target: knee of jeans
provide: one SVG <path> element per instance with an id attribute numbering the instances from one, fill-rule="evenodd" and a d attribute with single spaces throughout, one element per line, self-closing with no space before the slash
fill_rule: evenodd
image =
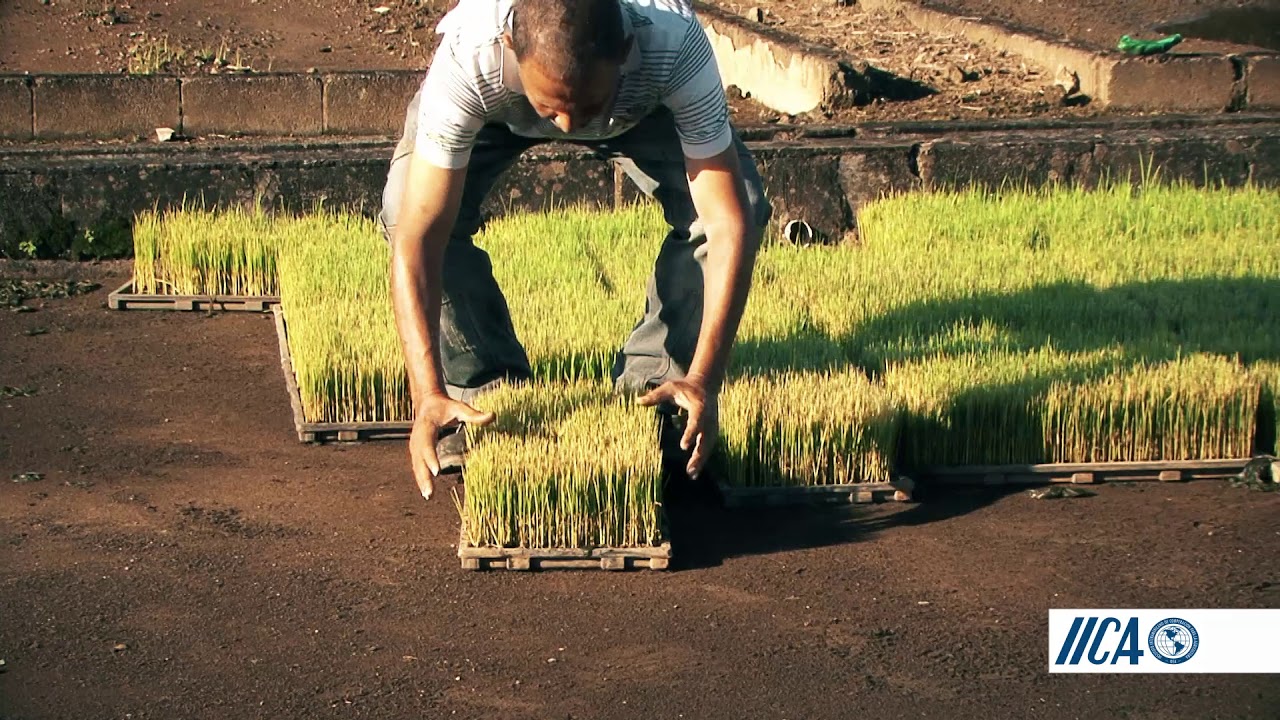
<path id="1" fill-rule="evenodd" d="M 749 209 L 756 231 L 752 236 L 755 246 L 755 250 L 759 248 L 773 213 L 771 204 L 760 187 L 753 188 L 749 183 L 748 188 L 748 197 Z"/>
<path id="2" fill-rule="evenodd" d="M 750 212 L 755 225 L 759 229 L 764 229 L 769 223 L 773 214 L 772 206 L 761 184 L 757 182 L 748 182 L 747 187 L 747 196 Z"/>

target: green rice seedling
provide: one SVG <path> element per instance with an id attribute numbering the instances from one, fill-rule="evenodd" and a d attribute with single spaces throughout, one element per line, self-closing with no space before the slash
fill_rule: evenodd
<path id="1" fill-rule="evenodd" d="M 280 221 L 273 219 L 260 209 L 250 210 L 239 208 L 211 211 L 184 208 L 176 212 L 140 214 L 134 229 L 134 291 L 143 294 L 176 295 L 223 295 L 268 296 L 277 294 L 276 254 L 278 250 Z"/>
<path id="2" fill-rule="evenodd" d="M 1086 452 L 1083 434 L 1064 441 L 1044 408 L 1051 391 L 1060 394 L 1053 418 L 1093 417 L 1138 402 L 1110 392 L 1116 387 L 1139 387 L 1125 369 L 1157 375 L 1142 397 L 1187 397 L 1191 406 L 1211 402 L 1211 395 L 1188 393 L 1186 378 L 1217 378 L 1205 369 L 1160 370 L 1171 362 L 1198 354 L 1234 358 L 1249 366 L 1277 358 L 1280 317 L 1273 304 L 1280 275 L 1280 195 L 1255 188 L 1199 190 L 1188 187 L 1114 184 L 1099 191 L 1068 189 L 995 193 L 975 190 L 888 198 L 862 209 L 860 244 L 810 248 L 767 246 L 759 254 L 753 289 L 734 350 L 731 378 L 810 372 L 834 376 L 859 367 L 890 393 L 903 411 L 900 457 L 912 464 L 1018 463 L 1121 453 L 1113 437 Z M 641 310 L 645 280 L 666 229 L 655 206 L 643 206 L 616 214 L 569 209 L 545 215 L 515 215 L 493 221 L 475 242 L 489 253 L 538 380 L 603 379 Z M 409 407 L 386 282 L 387 250 L 373 227 L 337 229 L 324 217 L 274 226 L 291 338 L 308 420 L 407 420 Z M 157 218 L 141 222 L 139 274 L 170 278 L 175 275 L 269 275 L 269 270 L 213 252 L 202 255 L 165 250 Z M 1218 446 L 1196 434 L 1198 425 L 1171 424 L 1182 436 L 1157 450 Z M 164 265 L 173 258 L 201 271 L 170 272 Z M 1097 386 L 1074 394 L 1062 388 Z"/>
<path id="3" fill-rule="evenodd" d="M 1200 190 L 1183 186 L 1134 186 L 1118 184 L 1096 191 L 1073 189 L 996 193 L 976 190 L 895 197 L 867 206 L 860 216 L 861 245 L 814 249 L 799 259 L 791 272 L 801 286 L 791 291 L 805 300 L 815 335 L 838 344 L 846 360 L 885 377 L 894 392 L 907 392 L 902 456 L 920 464 L 975 464 L 1048 461 L 1050 455 L 1037 431 L 1042 420 L 1034 404 L 1053 380 L 1088 379 L 1140 363 L 1155 364 L 1195 352 L 1239 357 L 1247 363 L 1274 356 L 1280 317 L 1274 308 L 1280 265 L 1273 238 L 1280 236 L 1280 194 L 1255 188 Z M 1069 368 L 1084 363 L 1085 379 Z M 1096 354 L 1112 357 L 1095 367 Z"/>
<path id="4" fill-rule="evenodd" d="M 801 277 L 818 289 L 811 315 L 858 362 L 876 367 L 893 360 L 926 356 L 948 341 L 944 336 L 970 328 L 996 333 L 980 342 L 996 341 L 995 349 L 1056 348 L 1085 351 L 1112 344 L 1240 354 L 1247 362 L 1266 354 L 1267 334 L 1256 329 L 1258 321 L 1275 327 L 1277 314 L 1268 307 L 1280 274 L 1280 255 L 1272 249 L 1280 227 L 1280 194 L 1252 188 L 1214 190 L 1174 187 L 1117 185 L 1097 191 L 1063 189 L 995 194 L 979 190 L 894 197 L 867 206 L 860 216 L 862 245 L 814 253 Z"/>
<path id="5" fill-rule="evenodd" d="M 837 372 L 786 373 L 738 379 L 725 386 L 720 401 L 722 480 L 728 486 L 804 486 L 888 482 L 893 479 L 893 465 L 901 415 L 890 393 L 855 369 Z"/>
<path id="6" fill-rule="evenodd" d="M 570 380 L 607 377 L 619 349 L 642 312 L 646 279 L 667 229 L 657 205 L 645 203 L 607 213 L 572 207 L 544 213 L 513 214 L 491 222 L 475 241 L 491 255 L 495 276 L 508 300 L 515 329 L 530 358 L 535 379 Z"/>
<path id="7" fill-rule="evenodd" d="M 543 215 L 516 215 L 493 221 L 475 240 L 490 255 L 496 278 L 506 294 L 516 330 L 529 355 L 536 380 L 598 379 L 608 377 L 615 355 L 641 311 L 650 256 L 662 237 L 661 218 L 652 208 L 636 207 L 612 215 L 572 208 Z M 322 214 L 297 219 L 284 228 L 280 264 L 282 304 L 288 321 L 291 352 L 308 422 L 404 421 L 413 417 L 389 292 L 388 271 L 389 251 L 373 224 L 354 216 Z"/>
<path id="8" fill-rule="evenodd" d="M 337 214 L 290 224 L 282 233 L 280 268 L 281 305 L 288 325 L 289 350 L 307 422 L 361 422 L 402 421 L 412 418 L 411 400 L 389 292 L 389 249 L 373 221 L 354 215 Z"/>
<path id="9" fill-rule="evenodd" d="M 978 352 L 955 355 L 940 354 L 934 357 L 891 364 L 882 379 L 904 411 L 901 442 L 901 459 L 907 467 L 1040 463 L 1048 461 L 1040 400 L 1055 381 L 1080 380 L 1104 375 L 1126 365 L 1123 353 L 1113 348 L 1090 353 L 1070 354 L 1047 350 L 1028 353 Z"/>
<path id="10" fill-rule="evenodd" d="M 662 542 L 661 503 L 661 464 L 654 413 L 628 398 L 612 395 L 604 382 L 585 384 L 539 384 L 502 388 L 478 398 L 479 407 L 495 412 L 499 419 L 491 426 L 468 429 L 470 446 L 467 460 L 465 495 L 458 503 L 466 543 L 476 547 L 575 548 L 654 546 Z"/>
<path id="11" fill-rule="evenodd" d="M 1163 363 L 1142 363 L 1105 377 L 1082 383 L 1056 382 L 1045 395 L 1043 428 L 1050 462 L 1106 462 L 1241 458 L 1251 455 L 1261 387 L 1256 377 L 1234 360 L 1214 356 L 1198 355 Z"/>

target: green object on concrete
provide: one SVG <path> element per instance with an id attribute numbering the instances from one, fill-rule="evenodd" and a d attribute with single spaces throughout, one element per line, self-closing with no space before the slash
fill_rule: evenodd
<path id="1" fill-rule="evenodd" d="M 1176 34 L 1157 40 L 1136 40 L 1127 35 L 1122 36 L 1117 45 L 1117 49 L 1123 52 L 1142 56 L 1165 53 L 1181 42 L 1184 37 L 1180 34 Z"/>

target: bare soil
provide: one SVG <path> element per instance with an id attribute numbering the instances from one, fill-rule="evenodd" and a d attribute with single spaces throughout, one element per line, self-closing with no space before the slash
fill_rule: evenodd
<path id="1" fill-rule="evenodd" d="M 1039 31 L 1050 36 L 1101 49 L 1112 49 L 1123 34 L 1151 40 L 1179 30 L 1187 39 L 1175 48 L 1177 52 L 1232 52 L 1267 49 L 1280 51 L 1275 45 L 1256 45 L 1246 41 L 1224 42 L 1222 37 L 1247 36 L 1263 28 L 1245 28 L 1249 24 L 1264 23 L 1268 25 L 1266 36 L 1276 37 L 1280 30 L 1280 3 L 1275 0 L 1056 0 L 1051 2 L 1020 0 L 915 0 L 923 5 L 941 8 L 966 16 L 992 19 Z M 1206 16 L 1219 16 L 1221 22 L 1198 28 L 1183 27 L 1189 22 Z M 1238 13 L 1240 9 L 1268 10 L 1272 13 Z"/>
<path id="2" fill-rule="evenodd" d="M 425 503 L 413 487 L 403 443 L 308 447 L 295 440 L 270 317 L 238 314 L 122 313 L 105 310 L 106 292 L 127 277 L 127 263 L 7 265 L 0 274 L 90 279 L 103 287 L 84 296 L 26 301 L 32 312 L 0 311 L 0 384 L 35 394 L 0 399 L 0 715 L 6 718 L 670 718 L 1274 718 L 1280 715 L 1280 685 L 1273 677 L 1241 675 L 1048 676 L 1047 609 L 1055 607 L 1277 607 L 1280 603 L 1280 495 L 1211 484 L 1100 486 L 1096 498 L 1044 501 L 1016 492 L 956 493 L 923 502 L 817 511 L 725 512 L 688 487 L 671 499 L 679 569 L 668 573 L 466 573 L 454 555 L 459 521 L 447 495 Z"/>
<path id="3" fill-rule="evenodd" d="M 0 4 L 0 72 L 73 72 L 77 73 L 168 72 L 184 74 L 225 70 L 236 67 L 265 71 L 425 69 L 436 46 L 435 26 L 450 0 L 395 0 L 367 2 L 359 0 L 203 0 L 199 3 L 176 0 L 8 0 Z"/>

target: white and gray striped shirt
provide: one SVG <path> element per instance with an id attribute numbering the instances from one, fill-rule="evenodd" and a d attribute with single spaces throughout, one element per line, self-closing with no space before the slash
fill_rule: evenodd
<path id="1" fill-rule="evenodd" d="M 510 13 L 511 0 L 462 0 L 440 23 L 436 30 L 444 36 L 422 85 L 415 150 L 439 168 L 465 168 L 477 133 L 484 124 L 504 124 L 515 134 L 530 138 L 596 140 L 611 138 L 629 130 L 661 105 L 671 110 L 685 156 L 706 159 L 728 148 L 733 140 L 724 90 L 710 43 L 686 0 L 620 0 L 625 33 L 635 38 L 629 55 L 622 66 L 612 108 L 568 135 L 536 113 L 524 96 L 514 53 L 503 46 L 502 39 Z"/>

